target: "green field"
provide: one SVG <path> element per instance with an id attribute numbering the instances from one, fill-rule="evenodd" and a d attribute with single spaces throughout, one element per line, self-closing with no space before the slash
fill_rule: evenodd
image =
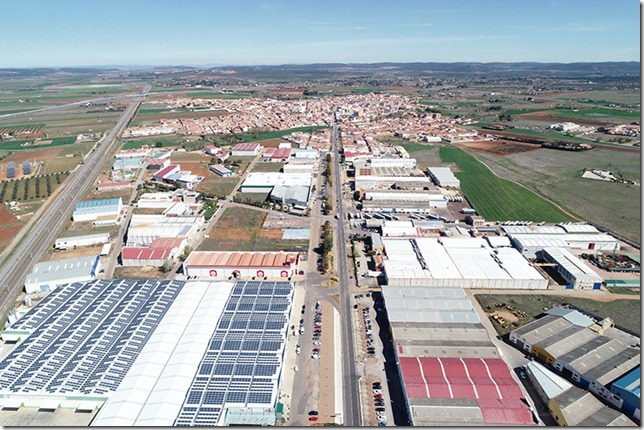
<path id="1" fill-rule="evenodd" d="M 231 178 L 230 177 L 226 178 L 222 178 L 208 179 L 203 180 L 196 188 L 196 191 L 206 194 L 208 196 L 215 197 L 224 198 L 229 195 L 234 191 L 239 178 L 235 177 Z"/>
<path id="2" fill-rule="evenodd" d="M 611 120 L 620 121 L 640 121 L 640 111 L 629 111 L 599 107 L 595 108 L 587 109 L 582 109 L 575 111 L 567 109 L 558 109 L 555 114 L 550 115 L 553 117 L 559 118 L 578 119 L 603 121 L 610 122 Z"/>
<path id="3" fill-rule="evenodd" d="M 482 163 L 460 148 L 452 146 L 444 146 L 439 149 L 442 162 L 455 163 L 459 171 L 454 172 L 461 182 L 461 188 L 479 214 L 487 220 L 520 220 L 558 222 L 571 220 L 571 218 L 549 202 L 540 197 L 531 191 L 512 182 L 501 178 L 495 175 Z"/>
<path id="4" fill-rule="evenodd" d="M 251 133 L 240 135 L 240 138 L 245 142 L 253 142 L 263 140 L 279 138 L 290 134 L 294 132 L 310 132 L 322 129 L 329 128 L 326 126 L 308 126 L 306 127 L 300 127 L 283 130 L 279 130 L 275 131 L 258 133 Z"/>
<path id="5" fill-rule="evenodd" d="M 47 144 L 41 144 L 25 145 L 23 144 L 35 142 L 31 139 L 25 140 L 7 141 L 1 144 L 0 145 L 0 150 L 5 151 L 22 151 L 51 148 L 50 147 L 69 145 L 76 142 L 76 136 L 69 136 L 65 137 L 47 138 L 41 139 L 41 141 L 47 141 L 51 140 L 51 143 Z"/>
<path id="6" fill-rule="evenodd" d="M 636 243 L 641 243 L 641 186 L 616 183 L 582 178 L 583 168 L 596 168 L 606 170 L 620 171 L 627 180 L 640 178 L 641 174 L 640 157 L 638 153 L 618 151 L 598 146 L 593 150 L 577 152 L 542 149 L 503 156 L 477 151 L 472 153 L 500 176 L 518 182 L 559 205 L 575 216 L 612 231 Z"/>
<path id="7" fill-rule="evenodd" d="M 62 158 L 57 158 L 45 160 L 43 165 L 39 173 L 43 175 L 60 172 L 66 172 L 75 169 L 78 164 L 82 159 L 81 157 L 71 157 L 69 158 L 66 157 Z"/>
<path id="8" fill-rule="evenodd" d="M 518 310 L 526 313 L 528 317 L 519 319 L 519 325 L 524 325 L 534 320 L 547 309 L 567 303 L 578 307 L 597 316 L 612 318 L 615 324 L 640 334 L 641 330 L 640 300 L 617 300 L 610 302 L 604 302 L 563 296 L 547 295 L 540 295 L 536 293 L 532 295 L 498 295 L 476 294 L 475 297 L 485 311 L 490 313 L 499 308 L 495 307 L 495 304 L 502 303 L 510 304 Z M 496 330 L 502 335 L 508 333 L 517 327 L 510 325 L 504 329 L 496 321 L 491 320 Z"/>
<path id="9" fill-rule="evenodd" d="M 280 172 L 283 166 L 283 163 L 273 162 L 259 162 L 254 165 L 252 172 Z"/>

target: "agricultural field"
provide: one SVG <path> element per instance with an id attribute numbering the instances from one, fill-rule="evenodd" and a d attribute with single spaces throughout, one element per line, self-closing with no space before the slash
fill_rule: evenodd
<path id="1" fill-rule="evenodd" d="M 238 177 L 229 177 L 225 178 L 221 177 L 217 177 L 213 179 L 206 179 L 197 186 L 195 190 L 208 196 L 213 196 L 221 198 L 224 198 L 229 195 L 234 191 L 239 179 Z"/>
<path id="2" fill-rule="evenodd" d="M 45 175 L 54 173 L 70 171 L 74 170 L 78 165 L 78 164 L 81 159 L 80 157 L 71 157 L 69 158 L 66 157 L 62 158 L 55 158 L 44 161 L 43 165 L 39 172 L 41 175 Z"/>
<path id="3" fill-rule="evenodd" d="M 68 137 L 48 138 L 44 138 L 37 140 L 26 140 L 6 141 L 0 144 L 0 151 L 22 151 L 46 148 L 73 144 L 76 140 L 76 136 L 70 136 Z"/>
<path id="4" fill-rule="evenodd" d="M 254 165 L 252 172 L 280 172 L 283 166 L 283 163 L 275 162 L 259 162 Z"/>
<path id="5" fill-rule="evenodd" d="M 265 229 L 261 228 L 266 216 L 266 212 L 240 207 L 228 207 L 214 227 L 209 231 L 209 238 L 203 241 L 198 250 L 245 251 L 298 251 L 305 252 L 308 247 L 308 240 L 282 240 L 282 229 Z"/>
<path id="6" fill-rule="evenodd" d="M 460 148 L 453 146 L 441 146 L 439 152 L 441 159 L 444 163 L 453 163 L 456 167 L 455 174 L 461 182 L 461 188 L 479 214 L 488 221 L 522 220 L 556 222 L 567 221 L 573 219 L 551 203 L 543 199 L 533 192 L 517 184 L 497 176 L 478 160 Z"/>
<path id="7" fill-rule="evenodd" d="M 518 182 L 535 192 L 548 198 L 575 216 L 607 229 L 635 243 L 640 244 L 641 228 L 641 189 L 639 185 L 631 185 L 581 178 L 582 170 L 594 168 L 605 170 L 619 171 L 626 180 L 639 180 L 641 174 L 640 155 L 605 147 L 597 147 L 589 151 L 574 152 L 543 149 L 522 153 L 500 156 L 480 151 L 471 151 L 472 155 L 481 160 L 497 174 L 503 178 Z"/>
<path id="8" fill-rule="evenodd" d="M 136 149 L 140 148 L 144 146 L 155 147 L 159 148 L 180 146 L 183 140 L 180 136 L 174 135 L 170 137 L 167 136 L 157 137 L 133 138 L 125 142 L 121 149 L 123 150 Z"/>
<path id="9" fill-rule="evenodd" d="M 328 128 L 327 126 L 308 126 L 304 127 L 292 128 L 290 129 L 273 131 L 269 132 L 251 133 L 240 135 L 240 138 L 245 142 L 254 142 L 263 140 L 274 139 L 289 135 L 294 132 L 304 132 L 311 133 L 311 132 L 323 129 Z"/>
<path id="10" fill-rule="evenodd" d="M 0 182 L 0 202 L 23 201 L 30 201 L 48 198 L 55 190 L 68 176 L 67 172 L 45 175 L 40 175 L 17 180 L 4 181 Z"/>
<path id="11" fill-rule="evenodd" d="M 529 295 L 500 295 L 476 294 L 475 297 L 483 309 L 489 314 L 496 312 L 505 318 L 507 322 L 512 322 L 514 315 L 505 308 L 497 308 L 496 304 L 504 303 L 510 305 L 518 311 L 526 313 L 527 317 L 518 317 L 517 326 L 508 323 L 506 328 L 501 327 L 496 321 L 492 320 L 493 325 L 499 334 L 503 335 L 518 327 L 526 324 L 534 320 L 547 309 L 567 303 L 578 307 L 588 312 L 601 317 L 610 317 L 618 325 L 641 335 L 640 321 L 641 323 L 640 300 L 624 300 L 602 301 L 572 297 L 552 295 L 540 295 L 536 293 Z"/>
<path id="12" fill-rule="evenodd" d="M 392 138 L 390 139 L 378 139 L 381 140 L 386 141 L 394 145 L 398 145 L 402 146 L 406 149 L 410 156 L 416 159 L 418 168 L 422 170 L 430 166 L 436 166 L 442 164 L 439 154 L 439 145 L 431 144 L 424 144 L 406 141 L 401 139 L 391 140 L 396 138 Z"/>

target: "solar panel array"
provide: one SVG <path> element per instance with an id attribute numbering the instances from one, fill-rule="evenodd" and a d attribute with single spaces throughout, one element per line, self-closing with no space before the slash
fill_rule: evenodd
<path id="1" fill-rule="evenodd" d="M 260 406 L 271 407 L 275 404 L 287 331 L 292 295 L 292 285 L 287 282 L 237 282 L 234 287 L 193 380 L 174 425 L 182 426 L 195 425 L 216 425 L 224 408 L 228 406 Z"/>
<path id="2" fill-rule="evenodd" d="M 11 328 L 31 331 L 30 335 L 0 362 L 0 389 L 24 393 L 35 392 L 58 393 L 105 394 L 115 390 L 183 286 L 184 282 L 144 280 L 97 280 L 87 283 L 73 283 L 55 290 L 15 324 Z"/>
<path id="3" fill-rule="evenodd" d="M 28 175 L 31 174 L 31 168 L 30 163 L 28 160 L 24 160 L 22 166 L 24 175 Z"/>
<path id="4" fill-rule="evenodd" d="M 8 162 L 7 165 L 7 172 L 6 177 L 9 178 L 15 178 L 16 170 L 16 166 L 15 162 Z"/>

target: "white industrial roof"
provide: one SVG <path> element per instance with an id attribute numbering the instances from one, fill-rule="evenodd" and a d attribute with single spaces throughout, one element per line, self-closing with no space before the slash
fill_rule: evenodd
<path id="1" fill-rule="evenodd" d="M 428 167 L 428 171 L 435 177 L 436 177 L 439 183 L 450 183 L 459 182 L 458 178 L 456 178 L 449 167 Z"/>
<path id="2" fill-rule="evenodd" d="M 423 286 L 405 287 L 395 287 L 391 286 L 382 290 L 385 301 L 389 320 L 393 322 L 425 322 L 448 323 L 480 323 L 480 319 L 474 310 L 470 301 L 465 295 L 462 288 L 435 288 Z"/>
<path id="3" fill-rule="evenodd" d="M 527 364 L 527 368 L 534 377 L 546 395 L 549 400 L 573 386 L 570 382 L 550 371 L 536 361 L 529 361 Z"/>
<path id="4" fill-rule="evenodd" d="M 38 283 L 42 284 L 47 283 L 54 283 L 66 280 L 90 275 L 98 259 L 98 255 L 92 256 L 75 258 L 50 261 L 39 263 L 34 266 L 31 273 L 26 277 L 25 284 L 29 285 Z"/>
<path id="5" fill-rule="evenodd" d="M 511 243 L 509 238 L 506 236 L 485 236 L 485 238 L 491 247 L 495 248 L 500 247 L 511 247 Z"/>
<path id="6" fill-rule="evenodd" d="M 599 233 L 599 230 L 595 227 L 589 224 L 583 223 L 562 223 L 557 225 L 561 226 L 567 233 Z"/>
<path id="7" fill-rule="evenodd" d="M 99 426 L 172 426 L 179 412 L 192 381 L 191 375 L 195 375 L 200 362 L 212 335 L 214 321 L 219 319 L 234 284 L 230 282 L 219 282 L 215 285 L 207 282 L 190 282 L 178 295 L 116 391 L 100 410 L 92 425 Z"/>
<path id="8" fill-rule="evenodd" d="M 242 186 L 247 187 L 255 186 L 266 187 L 271 187 L 276 185 L 281 174 L 278 172 L 250 172 L 247 176 L 242 185 Z"/>
<path id="9" fill-rule="evenodd" d="M 588 266 L 566 249 L 564 248 L 555 248 L 549 247 L 543 249 L 543 252 L 547 253 L 548 255 L 571 274 L 577 278 L 585 277 L 586 278 L 590 277 L 595 278 L 601 283 L 602 278 Z"/>
<path id="10" fill-rule="evenodd" d="M 521 234 L 516 235 L 512 235 L 512 239 L 519 242 L 522 247 L 542 248 L 547 247 L 569 247 L 568 243 L 559 235 L 543 235 Z"/>
<path id="11" fill-rule="evenodd" d="M 565 230 L 558 226 L 553 226 L 547 225 L 539 226 L 535 225 L 527 226 L 510 226 L 502 225 L 501 228 L 509 235 L 513 236 L 519 234 L 537 234 L 541 235 L 550 234 L 565 234 Z"/>
<path id="12" fill-rule="evenodd" d="M 542 280 L 540 273 L 522 256 L 514 248 L 501 248 L 493 250 L 487 247 L 487 242 L 481 238 L 424 238 L 406 239 L 382 238 L 388 259 L 384 261 L 385 269 L 390 278 L 485 279 L 529 279 Z M 420 255 L 415 250 L 411 240 L 415 242 Z"/>

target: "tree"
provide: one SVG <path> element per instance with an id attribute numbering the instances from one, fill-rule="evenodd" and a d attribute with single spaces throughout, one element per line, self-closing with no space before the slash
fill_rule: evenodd
<path id="1" fill-rule="evenodd" d="M 189 255 L 192 251 L 192 249 L 190 246 L 186 246 L 184 249 L 184 251 L 179 258 L 181 262 L 182 261 L 185 261 Z"/>
<path id="2" fill-rule="evenodd" d="M 164 273 L 168 273 L 172 270 L 172 266 L 170 262 L 167 259 L 162 266 L 160 270 Z"/>

